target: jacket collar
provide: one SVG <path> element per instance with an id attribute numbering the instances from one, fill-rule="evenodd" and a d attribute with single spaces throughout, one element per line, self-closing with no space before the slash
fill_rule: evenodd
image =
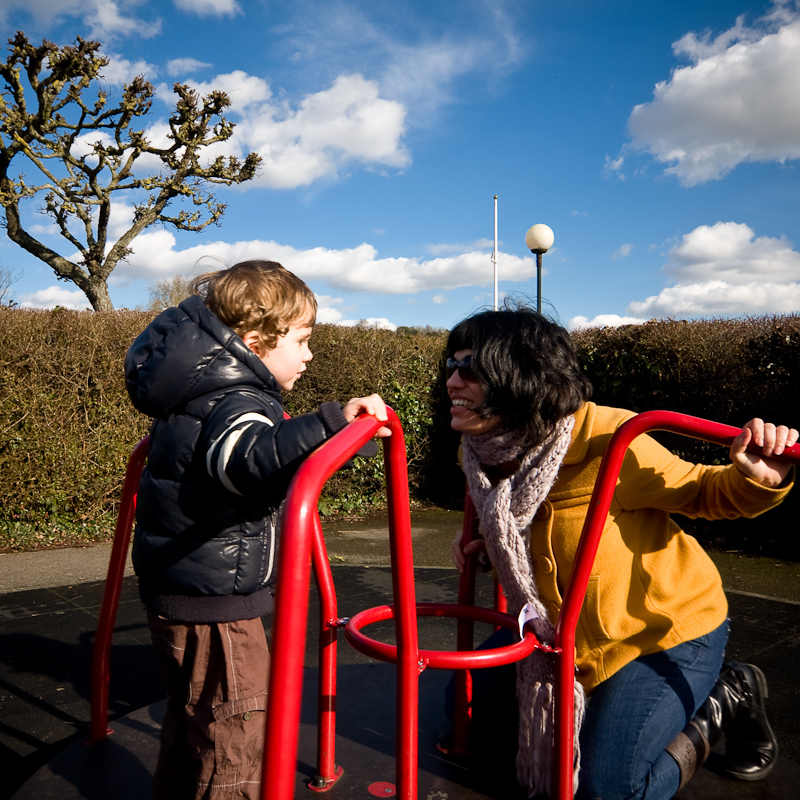
<path id="1" fill-rule="evenodd" d="M 563 460 L 563 464 L 572 464 L 581 462 L 587 455 L 596 409 L 596 404 L 592 402 L 587 402 L 574 414 L 575 422 L 571 436 L 571 443 Z"/>

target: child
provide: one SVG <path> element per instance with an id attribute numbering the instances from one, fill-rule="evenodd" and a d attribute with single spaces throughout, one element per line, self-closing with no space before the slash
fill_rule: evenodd
<path id="1" fill-rule="evenodd" d="M 133 343 L 124 361 L 128 393 L 137 409 L 152 417 L 149 458 L 139 489 L 133 560 L 153 639 L 166 684 L 168 705 L 163 725 L 159 760 L 153 783 L 155 797 L 173 800 L 200 798 L 259 798 L 270 658 L 261 617 L 271 611 L 277 513 L 292 478 L 306 456 L 362 412 L 387 420 L 386 407 L 378 395 L 322 405 L 317 411 L 285 420 L 280 391 L 290 391 L 312 357 L 309 342 L 316 316 L 316 299 L 306 284 L 276 262 L 253 260 L 198 277 L 192 285 L 193 296 L 160 314 Z M 378 436 L 389 436 L 389 428 L 380 428 Z"/>

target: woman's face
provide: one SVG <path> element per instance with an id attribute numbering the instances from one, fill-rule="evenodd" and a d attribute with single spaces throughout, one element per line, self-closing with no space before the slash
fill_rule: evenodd
<path id="1" fill-rule="evenodd" d="M 456 369 L 446 382 L 449 397 L 451 401 L 451 428 L 463 434 L 478 435 L 488 432 L 499 424 L 501 418 L 497 415 L 488 418 L 480 416 L 474 409 L 478 408 L 484 400 L 484 393 L 479 382 L 472 380 L 465 380 L 461 374 L 461 370 Z M 473 353 L 470 349 L 462 349 L 454 353 L 453 359 L 460 361 Z"/>

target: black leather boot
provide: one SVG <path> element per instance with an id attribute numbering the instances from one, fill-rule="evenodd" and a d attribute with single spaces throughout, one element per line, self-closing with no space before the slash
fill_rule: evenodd
<path id="1" fill-rule="evenodd" d="M 681 768 L 681 789 L 708 757 L 712 748 L 724 734 L 726 738 L 725 771 L 732 776 L 744 780 L 761 780 L 772 770 L 777 758 L 777 742 L 767 719 L 764 702 L 767 696 L 766 680 L 761 670 L 752 665 L 736 662 L 724 664 L 719 678 L 709 697 L 687 726 L 666 749 Z"/>
<path id="2" fill-rule="evenodd" d="M 726 746 L 725 768 L 727 773 L 741 780 L 755 781 L 764 778 L 773 768 L 777 760 L 778 744 L 767 718 L 765 704 L 768 694 L 766 678 L 761 670 L 753 665 L 733 661 L 722 669 L 721 677 L 731 683 L 736 682 L 740 697 L 739 704 L 735 717 L 725 728 Z"/>
<path id="3" fill-rule="evenodd" d="M 713 747 L 722 737 L 724 729 L 732 723 L 738 710 L 740 697 L 737 680 L 729 675 L 726 667 L 724 667 L 710 695 L 681 733 L 665 749 L 678 763 L 681 775 L 679 790 L 683 788 L 696 771 L 707 759 Z"/>

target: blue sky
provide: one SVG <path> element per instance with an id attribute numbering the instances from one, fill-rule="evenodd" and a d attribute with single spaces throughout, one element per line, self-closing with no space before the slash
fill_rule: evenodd
<path id="1" fill-rule="evenodd" d="M 569 327 L 661 318 L 723 317 L 800 312 L 800 2 L 737 0 L 328 0 L 3 0 L 0 13 L 2 40 L 23 29 L 34 42 L 97 38 L 111 61 L 104 74 L 109 92 L 141 72 L 159 89 L 152 116 L 152 136 L 158 137 L 176 81 L 229 91 L 234 104 L 228 116 L 238 125 L 228 148 L 234 153 L 261 152 L 263 166 L 253 182 L 216 193 L 229 206 L 221 225 L 193 235 L 159 227 L 135 239 L 130 260 L 118 267 L 109 283 L 115 307 L 145 304 L 152 282 L 197 269 L 199 259 L 210 254 L 230 264 L 251 256 L 276 259 L 305 279 L 320 298 L 320 322 L 448 326 L 493 301 L 494 198 L 497 194 L 499 291 L 536 299 L 536 264 L 523 239 L 529 226 L 543 222 L 553 229 L 556 243 L 544 257 L 543 308 Z M 20 305 L 88 307 L 83 295 L 4 237 L 0 241 L 0 265 L 22 274 L 12 290 Z M 24 219 L 64 255 L 73 255 L 29 202 Z M 121 201 L 113 221 L 124 227 L 132 207 Z"/>

